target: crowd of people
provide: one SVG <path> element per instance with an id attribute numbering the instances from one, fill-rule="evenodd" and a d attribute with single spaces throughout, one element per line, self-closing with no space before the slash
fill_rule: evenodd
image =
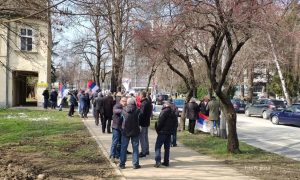
<path id="1" fill-rule="evenodd" d="M 82 118 L 87 118 L 90 109 L 91 109 L 97 126 L 101 125 L 102 133 L 112 133 L 112 140 L 110 152 L 110 160 L 116 163 L 118 162 L 121 169 L 125 168 L 127 158 L 127 154 L 132 154 L 132 162 L 134 170 L 140 168 L 139 159 L 149 155 L 149 144 L 148 131 L 153 109 L 151 94 L 144 92 L 135 95 L 121 92 L 115 93 L 109 92 L 105 93 L 98 91 L 91 94 L 84 91 L 69 91 L 67 96 L 63 98 L 59 106 L 61 111 L 62 104 L 68 102 L 69 108 L 68 116 L 73 117 L 76 105 L 78 108 L 78 112 Z M 178 126 L 178 120 L 179 114 L 178 109 L 171 99 L 164 103 L 157 121 L 155 124 L 155 128 L 157 135 L 155 146 L 155 167 L 165 166 L 169 166 L 170 147 L 177 147 L 176 139 Z M 214 96 L 210 101 L 206 96 L 198 105 L 193 97 L 185 106 L 186 116 L 189 120 L 188 129 L 189 133 L 194 134 L 196 122 L 198 118 L 198 113 L 200 112 L 209 117 L 211 134 L 214 135 L 213 129 L 215 125 L 218 136 L 219 132 L 219 127 L 220 105 Z M 55 109 L 57 105 L 57 92 L 53 89 L 50 96 L 51 107 Z M 47 108 L 49 103 L 49 93 L 47 89 L 43 92 L 44 100 L 44 108 Z M 161 149 L 164 145 L 164 157 L 162 162 L 161 158 Z M 132 153 L 127 150 L 130 140 L 132 145 Z M 180 130 L 184 130 L 185 122 L 181 126 Z M 141 150 L 138 149 L 140 145 Z"/>

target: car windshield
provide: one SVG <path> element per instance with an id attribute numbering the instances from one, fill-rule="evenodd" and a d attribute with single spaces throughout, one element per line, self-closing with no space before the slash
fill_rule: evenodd
<path id="1" fill-rule="evenodd" d="M 272 101 L 275 106 L 285 106 L 284 101 L 276 101 L 274 100 Z"/>
<path id="2" fill-rule="evenodd" d="M 292 105 L 292 106 L 294 110 L 294 112 L 298 112 L 299 114 L 300 110 L 300 105 L 296 104 L 298 105 Z"/>

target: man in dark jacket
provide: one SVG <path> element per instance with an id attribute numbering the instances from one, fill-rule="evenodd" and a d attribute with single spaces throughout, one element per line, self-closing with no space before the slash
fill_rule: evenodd
<path id="1" fill-rule="evenodd" d="M 120 156 L 121 137 L 122 121 L 122 113 L 123 109 L 127 104 L 127 98 L 125 97 L 121 97 L 120 101 L 116 103 L 113 108 L 113 112 L 112 121 L 113 119 L 112 126 L 112 142 L 110 154 L 110 159 L 113 161 L 111 162 L 115 162 L 115 157 L 117 160 Z"/>
<path id="2" fill-rule="evenodd" d="M 155 128 L 158 135 L 157 136 L 155 147 L 155 159 L 156 163 L 155 163 L 154 167 L 159 167 L 161 164 L 165 166 L 169 166 L 170 147 L 171 135 L 174 130 L 176 125 L 175 119 L 175 114 L 173 110 L 171 108 L 171 104 L 168 102 L 166 102 L 163 107 L 161 112 L 159 116 L 158 122 L 155 124 Z M 161 148 L 163 144 L 164 146 L 164 161 L 165 162 L 161 163 Z"/>
<path id="3" fill-rule="evenodd" d="M 140 131 L 139 124 L 139 110 L 138 110 L 134 99 L 130 97 L 127 101 L 127 107 L 123 110 L 122 115 L 123 118 L 122 127 L 121 147 L 120 162 L 119 167 L 124 170 L 127 157 L 127 150 L 129 142 L 129 140 L 131 140 L 132 146 L 133 151 L 132 158 L 133 169 L 138 169 L 142 167 L 139 164 L 139 135 Z"/>
<path id="4" fill-rule="evenodd" d="M 53 88 L 51 94 L 50 94 L 51 108 L 54 109 L 56 108 L 57 104 L 57 99 L 58 95 L 57 91 Z"/>
<path id="5" fill-rule="evenodd" d="M 209 111 L 207 107 L 208 105 L 209 99 L 206 95 L 201 102 L 200 101 L 199 108 L 201 113 L 207 116 L 209 116 Z"/>
<path id="6" fill-rule="evenodd" d="M 187 119 L 189 119 L 189 132 L 190 134 L 194 134 L 195 125 L 196 121 L 198 118 L 198 114 L 200 110 L 199 107 L 194 98 L 191 98 L 190 102 L 186 105 L 187 107 Z"/>
<path id="7" fill-rule="evenodd" d="M 178 109 L 175 104 L 174 104 L 172 100 L 169 100 L 170 106 L 172 110 L 175 115 L 174 117 L 175 127 L 171 135 L 171 146 L 176 147 L 177 145 L 177 135 L 178 121 L 179 113 Z"/>
<path id="8" fill-rule="evenodd" d="M 111 94 L 112 93 L 108 93 L 106 97 L 104 97 L 104 117 L 102 121 L 102 132 L 105 133 L 106 125 L 107 127 L 107 132 L 110 133 L 111 133 L 111 123 L 113 112 L 114 100 Z"/>
<path id="9" fill-rule="evenodd" d="M 44 97 L 44 109 L 47 109 L 48 108 L 49 100 L 49 92 L 47 87 L 43 92 L 43 94 L 42 94 Z"/>
<path id="10" fill-rule="evenodd" d="M 140 157 L 144 157 L 147 155 L 149 155 L 149 148 L 148 129 L 149 125 L 150 127 L 150 122 L 152 110 L 152 106 L 151 102 L 147 99 L 147 95 L 146 92 L 143 91 L 141 94 L 141 103 L 139 120 L 141 128 L 141 132 L 139 138 L 140 138 L 141 150 Z"/>
<path id="11" fill-rule="evenodd" d="M 73 92 L 70 92 L 68 93 L 69 97 L 69 111 L 68 116 L 71 117 L 75 114 L 74 113 L 75 104 L 77 104 L 77 100 L 75 94 L 74 96 Z"/>
<path id="12" fill-rule="evenodd" d="M 98 126 L 99 124 L 99 117 L 101 121 L 101 123 L 104 118 L 103 116 L 104 112 L 104 101 L 103 103 L 104 99 L 103 96 L 101 92 L 99 92 L 97 96 L 98 97 L 94 99 L 94 105 L 93 103 L 94 109 L 95 124 Z"/>

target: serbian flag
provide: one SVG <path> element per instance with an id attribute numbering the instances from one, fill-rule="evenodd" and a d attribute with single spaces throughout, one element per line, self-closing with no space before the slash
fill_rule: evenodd
<path id="1" fill-rule="evenodd" d="M 88 87 L 93 93 L 97 91 L 99 88 L 96 84 L 97 83 L 93 82 L 90 84 L 89 85 L 89 81 L 88 84 L 89 86 Z"/>
<path id="2" fill-rule="evenodd" d="M 209 121 L 208 118 L 209 120 L 208 116 L 205 115 L 201 113 L 199 113 L 198 115 L 197 124 L 196 122 L 196 127 L 197 129 L 202 131 L 205 132 L 209 132 L 208 121 Z"/>

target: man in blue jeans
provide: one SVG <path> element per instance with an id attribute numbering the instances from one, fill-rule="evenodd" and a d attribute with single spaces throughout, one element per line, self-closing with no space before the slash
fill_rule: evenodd
<path id="1" fill-rule="evenodd" d="M 135 99 L 131 98 L 130 97 L 127 101 L 127 105 L 124 109 L 122 113 L 123 122 L 122 123 L 122 128 L 121 147 L 120 162 L 119 166 L 121 169 L 125 169 L 125 165 L 127 158 L 127 150 L 129 142 L 129 140 L 131 140 L 132 146 L 133 151 L 132 158 L 133 169 L 138 169 L 142 167 L 139 164 L 139 135 L 140 131 L 139 124 L 139 112 L 136 106 Z"/>
<path id="2" fill-rule="evenodd" d="M 112 162 L 115 162 L 116 159 L 119 159 L 120 155 L 121 145 L 121 136 L 122 120 L 122 116 L 121 116 L 123 109 L 127 104 L 127 99 L 126 97 L 122 97 L 118 103 L 113 107 L 113 113 L 112 120 L 113 118 L 112 129 L 112 142 L 110 154 L 110 158 Z"/>
<path id="3" fill-rule="evenodd" d="M 171 135 L 173 132 L 176 126 L 176 121 L 177 121 L 175 113 L 171 108 L 171 106 L 170 102 L 166 102 L 163 107 L 161 112 L 159 116 L 158 122 L 155 124 L 155 128 L 158 135 L 157 136 L 155 147 L 155 163 L 154 167 L 160 167 L 160 165 L 169 166 L 170 147 Z M 164 146 L 164 160 L 162 164 L 161 162 L 161 148 L 163 144 Z"/>

